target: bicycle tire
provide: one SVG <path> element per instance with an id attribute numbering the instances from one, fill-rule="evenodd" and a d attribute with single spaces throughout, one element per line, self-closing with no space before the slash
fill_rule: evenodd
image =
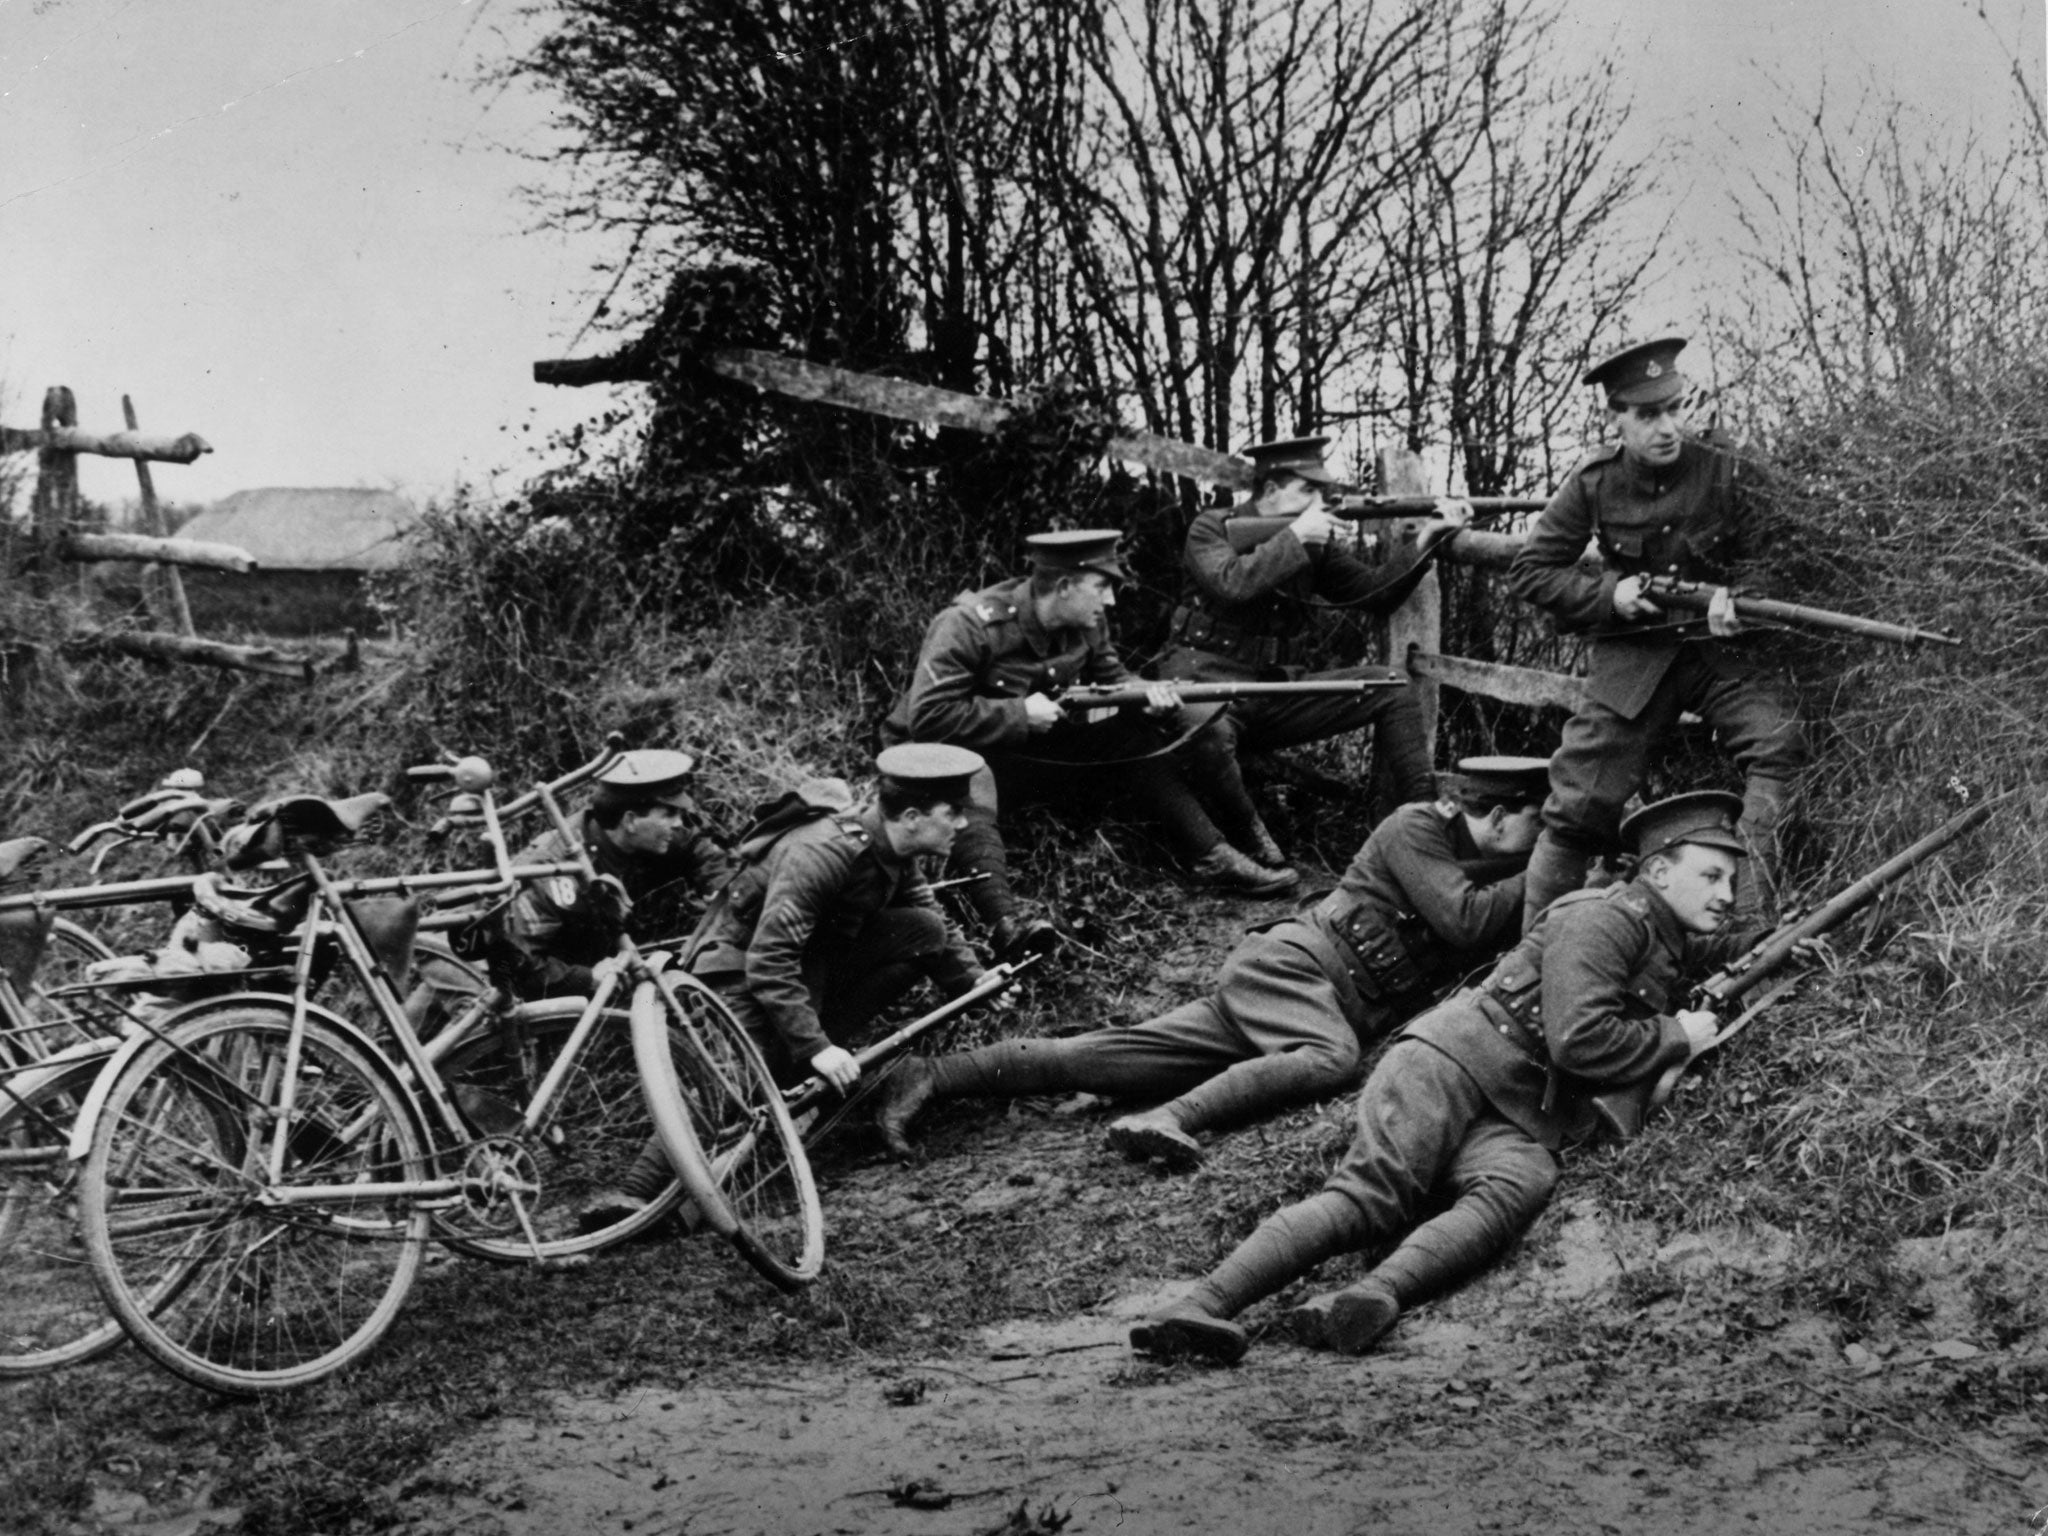
<path id="1" fill-rule="evenodd" d="M 722 998 L 686 973 L 647 980 L 634 992 L 634 1038 L 650 1109 L 673 1168 L 698 1199 L 708 1225 L 728 1238 L 758 1273 L 785 1290 L 800 1290 L 822 1271 L 825 1247 L 822 1211 L 808 1158 L 782 1095 L 757 1047 Z M 709 1179 L 709 1197 L 698 1185 Z"/>
<path id="2" fill-rule="evenodd" d="M 439 1238 L 450 1248 L 497 1262 L 545 1262 L 591 1253 L 648 1232 L 666 1221 L 688 1196 L 681 1181 L 672 1178 L 662 1192 L 640 1208 L 592 1225 L 593 1198 L 618 1183 L 656 1130 L 642 1090 L 628 1011 L 608 1008 L 586 1042 L 551 1104 L 549 1118 L 541 1135 L 514 1134 L 521 1153 L 533 1161 L 540 1198 L 520 1212 L 504 1236 L 479 1235 L 447 1222 L 437 1222 Z M 461 1105 L 464 1089 L 478 1090 L 523 1113 L 584 1012 L 585 1000 L 565 997 L 523 1006 L 511 1020 L 490 1024 L 488 1033 L 455 1049 L 437 1069 Z"/>
<path id="3" fill-rule="evenodd" d="M 47 1056 L 85 1041 L 120 1033 L 124 1015 L 85 995 L 58 999 L 48 994 L 84 981 L 89 966 L 114 957 L 111 949 L 93 933 L 67 918 L 56 917 L 24 1000 L 31 1017 L 41 1055 Z"/>
<path id="4" fill-rule="evenodd" d="M 120 1343 L 125 1334 L 102 1300 L 76 1222 L 78 1165 L 67 1156 L 70 1133 L 79 1108 L 114 1048 L 110 1040 L 94 1053 L 12 1074 L 0 1095 L 0 1146 L 11 1155 L 0 1167 L 0 1380 L 28 1376 L 90 1359 Z"/>
<path id="5" fill-rule="evenodd" d="M 337 1198 L 324 1204 L 273 1204 L 275 1194 L 293 1185 L 415 1182 L 426 1176 L 426 1146 L 414 1110 L 387 1063 L 343 1031 L 316 1018 L 305 1020 L 300 1040 L 297 1116 L 280 1181 L 269 1180 L 270 1133 L 292 1033 L 290 1007 L 241 1002 L 197 1011 L 129 1059 L 111 1080 L 93 1130 L 81 1188 L 80 1223 L 103 1297 L 137 1344 L 171 1372 L 215 1391 L 244 1395 L 299 1386 L 321 1379 L 362 1356 L 388 1331 L 418 1273 L 428 1229 L 428 1212 L 403 1197 Z"/>

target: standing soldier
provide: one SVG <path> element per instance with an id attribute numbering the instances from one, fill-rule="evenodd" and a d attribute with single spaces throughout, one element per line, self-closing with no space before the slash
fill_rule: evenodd
<path id="1" fill-rule="evenodd" d="M 1767 853 L 1804 755 L 1802 733 L 1790 703 L 1752 675 L 1729 640 L 1742 629 L 1726 585 L 1754 566 L 1768 531 L 1757 465 L 1712 431 L 1694 437 L 1684 430 L 1687 381 L 1674 362 L 1685 340 L 1667 337 L 1621 350 L 1586 373 L 1585 383 L 1603 388 L 1620 440 L 1591 454 L 1555 493 L 1514 562 L 1509 580 L 1516 594 L 1553 615 L 1562 631 L 1591 635 L 1584 702 L 1567 725 L 1552 764 L 1544 831 L 1530 863 L 1524 927 L 1555 897 L 1582 884 L 1591 857 L 1610 849 L 1623 806 L 1643 783 L 1652 751 L 1688 709 L 1708 721 L 1745 774 L 1741 831 L 1752 853 Z M 1669 618 L 1644 588 L 1652 575 L 1722 584 L 1706 621 Z M 1598 570 L 1581 564 L 1589 540 L 1597 540 L 1603 563 Z M 1756 898 L 1764 860 L 1759 857 L 1745 901 Z"/>
<path id="2" fill-rule="evenodd" d="M 885 1140 L 898 1155 L 909 1155 L 903 1132 L 928 1099 L 1085 1091 L 1141 1100 L 1173 1096 L 1157 1109 L 1119 1119 L 1109 1129 L 1110 1144 L 1134 1159 L 1159 1160 L 1178 1173 L 1198 1166 L 1204 1155 L 1195 1132 L 1227 1129 L 1338 1093 L 1355 1081 L 1365 1047 L 1428 1006 L 1443 982 L 1491 958 L 1516 937 L 1522 901 L 1521 869 L 1537 837 L 1547 764 L 1533 758 L 1475 758 L 1460 762 L 1456 806 L 1431 802 L 1402 806 L 1374 830 L 1333 892 L 1300 916 L 1254 930 L 1226 958 L 1214 993 L 1145 1023 L 1058 1039 L 1006 1040 L 932 1062 L 909 1057 L 896 1068 L 877 1119 Z"/>
<path id="3" fill-rule="evenodd" d="M 601 882 L 588 890 L 566 876 L 524 885 L 509 913 L 511 989 L 526 998 L 590 994 L 593 966 L 615 957 L 622 928 L 644 942 L 679 938 L 694 926 L 704 900 L 728 881 L 734 868 L 724 848 L 707 833 L 688 786 L 696 764 L 687 752 L 649 749 L 625 752 L 598 777 L 589 807 L 573 827 Z M 558 863 L 574 852 L 559 831 L 551 830 L 520 852 L 514 863 Z"/>
<path id="4" fill-rule="evenodd" d="M 1355 1140 L 1321 1192 L 1270 1217 L 1185 1298 L 1133 1328 L 1132 1344 L 1146 1354 L 1232 1363 L 1244 1355 L 1248 1338 L 1234 1316 L 1336 1254 L 1398 1240 L 1398 1246 L 1358 1285 L 1312 1298 L 1289 1314 L 1288 1325 L 1301 1342 L 1355 1355 L 1370 1349 L 1408 1308 L 1492 1264 L 1547 1201 L 1557 1180 L 1559 1149 L 1595 1133 L 1594 1094 L 1654 1076 L 1697 1055 L 1716 1035 L 1714 1014 L 1680 1007 L 1680 971 L 1730 958 L 1748 936 L 1726 931 L 1745 845 L 1735 826 L 1743 805 L 1733 794 L 1707 791 L 1669 798 L 1636 812 L 1621 830 L 1639 860 L 1633 880 L 1561 897 L 1479 988 L 1464 990 L 1406 1026 L 1360 1092 Z M 1424 1211 L 1449 1199 L 1448 1208 L 1416 1225 Z"/>
<path id="5" fill-rule="evenodd" d="M 885 742 L 945 742 L 973 749 L 988 760 L 975 780 L 955 863 L 980 877 L 965 890 L 991 928 L 998 959 L 1048 941 L 1050 926 L 1023 916 L 1009 882 L 1007 857 L 998 828 L 998 809 L 1034 800 L 1079 807 L 1119 795 L 1163 828 L 1200 883 L 1267 896 L 1288 889 L 1299 879 L 1292 870 L 1263 868 L 1226 842 L 1204 809 L 1187 773 L 1198 761 L 1194 744 L 1216 731 L 1217 706 L 1182 707 L 1169 684 L 1152 685 L 1143 715 L 1127 710 L 1095 723 L 1071 720 L 1056 695 L 1071 684 L 1133 683 L 1108 635 L 1107 616 L 1125 575 L 1115 529 L 1034 534 L 1028 538 L 1032 572 L 982 591 L 962 594 L 930 623 L 911 680 L 882 727 Z"/>
<path id="6" fill-rule="evenodd" d="M 1376 615 L 1390 612 L 1405 600 L 1422 571 L 1422 552 L 1470 516 L 1449 515 L 1426 526 L 1407 557 L 1377 571 L 1333 539 L 1339 525 L 1324 506 L 1324 492 L 1338 483 L 1323 461 L 1326 436 L 1262 443 L 1245 450 L 1255 463 L 1254 501 L 1246 508 L 1205 510 L 1192 522 L 1183 551 L 1188 583 L 1158 666 L 1161 676 L 1182 681 L 1231 682 L 1342 678 L 1393 679 L 1401 684 L 1346 696 L 1260 698 L 1233 702 L 1220 722 L 1216 775 L 1226 789 L 1215 807 L 1227 833 L 1270 867 L 1286 863 L 1243 784 L 1237 754 L 1286 748 L 1366 728 L 1372 730 L 1377 807 L 1432 799 L 1436 790 L 1420 706 L 1402 674 L 1380 666 L 1310 671 L 1304 663 L 1304 635 L 1317 609 L 1340 608 Z M 1294 519 L 1286 530 L 1241 553 L 1230 541 L 1227 519 L 1236 512 Z"/>

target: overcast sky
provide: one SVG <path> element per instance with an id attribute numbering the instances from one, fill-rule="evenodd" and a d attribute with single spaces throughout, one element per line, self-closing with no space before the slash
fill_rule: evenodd
<path id="1" fill-rule="evenodd" d="M 595 247 L 536 233 L 513 189 L 534 173 L 501 147 L 541 144 L 542 103 L 477 93 L 468 83 L 521 26 L 510 0 L 0 0 L 0 412 L 9 425 L 34 426 L 45 386 L 70 384 L 86 428 L 118 428 L 122 392 L 132 394 L 145 430 L 200 432 L 218 451 L 194 466 L 156 469 L 160 495 L 195 502 L 258 485 L 395 485 L 422 496 L 523 466 L 521 447 L 599 403 L 589 394 L 533 386 L 530 362 L 567 351 L 589 309 Z M 1845 100 L 1870 81 L 1911 101 L 1935 124 L 2006 130 L 2005 47 L 2020 47 L 2038 87 L 2043 75 L 2044 1 L 1975 0 L 1565 0 L 1570 49 L 1621 61 L 1637 98 L 1631 148 L 1653 149 L 1667 164 L 1673 231 L 1711 272 L 1730 184 L 1773 153 L 1770 120 L 1827 86 Z M 86 494 L 113 501 L 133 495 L 131 466 L 86 458 L 80 464 Z M 1643 326 L 1687 326 L 1696 299 L 1672 285 Z"/>

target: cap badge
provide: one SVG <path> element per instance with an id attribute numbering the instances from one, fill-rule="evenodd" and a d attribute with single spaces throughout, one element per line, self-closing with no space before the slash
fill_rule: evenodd
<path id="1" fill-rule="evenodd" d="M 1645 365 L 1645 377 L 1654 379 L 1662 376 L 1663 370 L 1662 366 L 1654 360 L 1650 360 Z"/>

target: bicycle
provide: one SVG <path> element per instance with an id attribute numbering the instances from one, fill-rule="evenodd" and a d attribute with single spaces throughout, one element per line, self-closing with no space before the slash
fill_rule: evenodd
<path id="1" fill-rule="evenodd" d="M 478 1008 L 421 1043 L 357 910 L 362 898 L 415 894 L 456 888 L 508 900 L 520 881 L 562 875 L 594 881 L 587 856 L 515 868 L 509 863 L 498 810 L 482 795 L 495 869 L 337 883 L 320 863 L 385 797 L 336 802 L 301 797 L 251 812 L 266 850 L 290 857 L 298 873 L 253 899 L 285 914 L 303 906 L 296 984 L 287 998 L 250 994 L 193 1006 L 164 1037 L 132 1041 L 96 1083 L 74 1129 L 70 1152 L 84 1160 L 79 1221 L 104 1299 L 143 1350 L 182 1377 L 223 1392 L 260 1392 L 312 1382 L 360 1357 L 389 1329 L 417 1274 L 428 1237 L 495 1259 L 544 1261 L 574 1258 L 652 1225 L 689 1198 L 704 1223 L 744 1246 L 749 1237 L 792 1273 L 813 1276 L 822 1262 L 822 1218 L 796 1131 L 752 1042 L 699 1005 L 697 990 L 624 941 L 590 1001 Z M 671 1155 L 671 1186 L 647 1208 L 586 1232 L 573 1197 L 644 1145 L 653 1118 Z M 370 1002 L 378 1036 L 309 999 L 312 955 L 329 939 Z M 566 829 L 556 796 L 607 767 L 615 750 L 506 806 L 506 816 L 537 804 Z M 750 1226 L 760 1190 L 786 1191 L 799 1235 Z M 666 1098 L 656 1109 L 641 1067 L 667 1061 Z M 610 1004 L 629 980 L 637 983 L 626 1029 Z M 741 1207 L 729 1203 L 713 1167 L 739 1183 Z"/>

